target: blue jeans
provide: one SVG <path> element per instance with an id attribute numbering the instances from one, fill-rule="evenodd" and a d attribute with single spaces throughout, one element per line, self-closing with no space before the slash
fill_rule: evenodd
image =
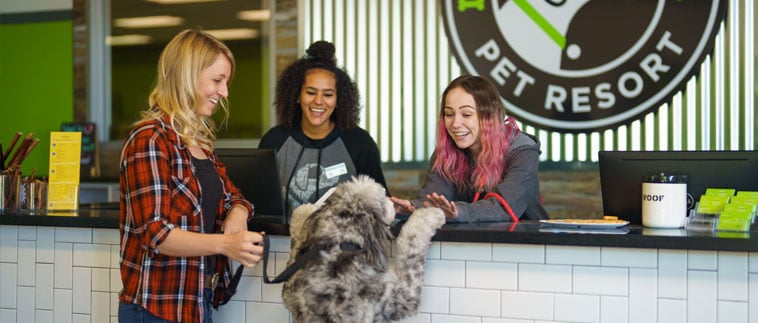
<path id="1" fill-rule="evenodd" d="M 172 322 L 158 317 L 145 310 L 140 304 L 131 304 L 119 303 L 118 312 L 118 323 L 170 323 Z M 212 311 L 211 303 L 213 296 L 212 290 L 208 289 L 204 289 L 204 298 L 205 300 L 203 304 L 204 316 L 202 322 L 205 323 L 212 323 L 211 311 Z"/>

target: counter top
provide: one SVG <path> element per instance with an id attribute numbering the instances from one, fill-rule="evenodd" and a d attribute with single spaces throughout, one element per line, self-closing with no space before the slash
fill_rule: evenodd
<path id="1" fill-rule="evenodd" d="M 642 248 L 684 249 L 758 252 L 758 228 L 755 224 L 749 232 L 697 231 L 682 229 L 651 229 L 636 225 L 630 225 L 614 229 L 576 229 L 552 227 L 536 222 L 525 221 L 517 224 L 506 222 L 480 223 L 448 223 L 432 239 L 438 241 L 561 245 Z M 119 212 L 111 206 L 100 207 L 94 205 L 75 212 L 40 212 L 33 214 L 13 212 L 0 212 L 0 225 L 107 228 L 119 229 Z M 250 224 L 250 229 L 256 231 L 264 231 L 268 234 L 277 235 L 289 235 L 288 226 L 277 217 L 256 216 Z M 398 233 L 404 222 L 396 221 L 392 228 L 394 233 Z"/>

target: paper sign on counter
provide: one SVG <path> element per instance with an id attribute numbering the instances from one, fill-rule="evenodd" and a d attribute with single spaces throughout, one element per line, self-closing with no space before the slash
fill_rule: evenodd
<path id="1" fill-rule="evenodd" d="M 51 140 L 49 164 L 50 171 L 48 188 L 47 207 L 48 210 L 78 210 L 78 195 L 80 178 L 81 148 L 81 132 L 51 132 Z"/>

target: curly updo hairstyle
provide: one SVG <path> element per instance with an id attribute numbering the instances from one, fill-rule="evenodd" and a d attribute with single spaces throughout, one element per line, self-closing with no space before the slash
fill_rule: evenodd
<path id="1" fill-rule="evenodd" d="M 298 127 L 302 117 L 302 112 L 298 100 L 304 82 L 306 71 L 317 68 L 329 71 L 336 77 L 336 89 L 337 99 L 336 106 L 331 118 L 337 128 L 346 130 L 357 127 L 359 119 L 359 93 L 356 85 L 344 69 L 337 67 L 335 55 L 335 48 L 332 43 L 325 41 L 316 41 L 310 45 L 303 57 L 290 64 L 281 74 L 276 85 L 274 102 L 278 123 L 288 128 Z"/>

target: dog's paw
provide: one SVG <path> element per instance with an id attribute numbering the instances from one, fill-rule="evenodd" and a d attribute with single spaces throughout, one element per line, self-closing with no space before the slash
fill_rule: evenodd
<path id="1" fill-rule="evenodd" d="M 413 212 L 406 223 L 403 225 L 403 229 L 407 228 L 414 231 L 425 231 L 429 230 L 432 235 L 435 231 L 444 225 L 446 221 L 445 218 L 444 213 L 441 209 L 434 207 L 427 207 L 423 208 L 420 208 Z"/>

